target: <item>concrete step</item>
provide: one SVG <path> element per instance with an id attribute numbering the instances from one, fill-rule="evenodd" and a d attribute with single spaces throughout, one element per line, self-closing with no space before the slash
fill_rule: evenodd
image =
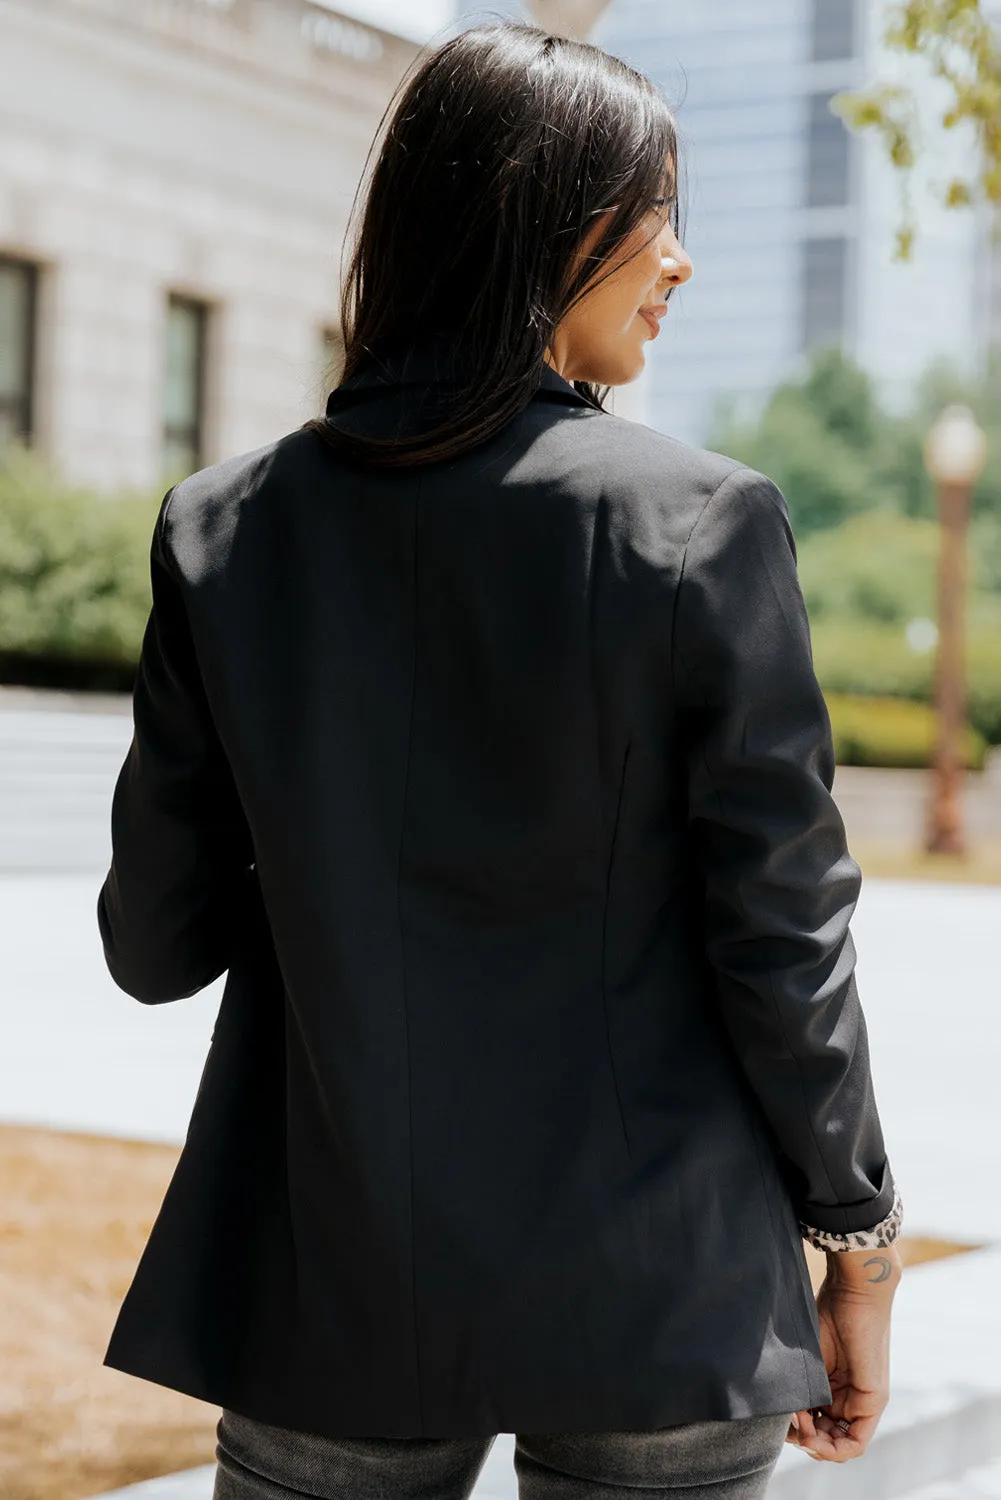
<path id="1" fill-rule="evenodd" d="M 910 1493 L 904 1500 L 1001 1500 L 1001 1462 L 996 1462 L 970 1469 L 957 1480 L 930 1484 Z"/>
<path id="2" fill-rule="evenodd" d="M 94 1500 L 211 1500 L 216 1468 L 213 1464 L 183 1471 L 177 1474 L 141 1482 L 95 1497 Z"/>
<path id="3" fill-rule="evenodd" d="M 113 788 L 132 737 L 132 714 L 3 708 L 0 717 L 0 869 L 5 872 L 80 871 L 100 872 L 111 862 L 110 811 Z"/>

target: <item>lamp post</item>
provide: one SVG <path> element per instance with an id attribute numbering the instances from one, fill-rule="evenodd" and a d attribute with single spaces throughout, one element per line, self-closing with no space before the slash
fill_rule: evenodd
<path id="1" fill-rule="evenodd" d="M 964 609 L 965 597 L 965 548 L 972 490 L 986 458 L 986 437 L 966 405 L 947 405 L 928 433 L 924 448 L 925 465 L 937 489 L 940 525 L 940 547 L 938 571 L 938 633 L 934 688 L 938 725 L 930 788 L 925 847 L 929 851 L 962 855 L 965 851 L 960 802 L 962 767 L 961 740 L 965 719 Z"/>

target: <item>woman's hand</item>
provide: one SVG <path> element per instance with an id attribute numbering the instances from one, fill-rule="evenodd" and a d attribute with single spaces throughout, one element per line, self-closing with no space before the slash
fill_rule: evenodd
<path id="1" fill-rule="evenodd" d="M 874 1250 L 832 1251 L 827 1253 L 827 1273 L 816 1296 L 821 1347 L 833 1398 L 826 1406 L 794 1412 L 786 1440 L 820 1460 L 842 1462 L 863 1455 L 872 1437 L 889 1396 L 889 1349 L 891 1305 L 902 1274 L 902 1265 L 896 1244 Z M 839 1417 L 851 1423 L 847 1432 L 837 1425 Z"/>

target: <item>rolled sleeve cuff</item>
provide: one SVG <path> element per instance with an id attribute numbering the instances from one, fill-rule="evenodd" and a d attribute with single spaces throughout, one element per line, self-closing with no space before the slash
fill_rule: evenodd
<path id="1" fill-rule="evenodd" d="M 884 1159 L 879 1189 L 873 1197 L 848 1203 L 829 1205 L 807 1200 L 799 1204 L 798 1217 L 800 1221 L 818 1230 L 838 1236 L 871 1230 L 891 1212 L 897 1188 L 888 1161 Z"/>
<path id="2" fill-rule="evenodd" d="M 869 1227 L 843 1232 L 834 1231 L 800 1221 L 799 1225 L 801 1236 L 818 1250 L 839 1252 L 884 1247 L 893 1243 L 900 1236 L 903 1220 L 903 1206 L 899 1191 L 891 1179 L 892 1201 L 889 1211 L 876 1223 Z"/>

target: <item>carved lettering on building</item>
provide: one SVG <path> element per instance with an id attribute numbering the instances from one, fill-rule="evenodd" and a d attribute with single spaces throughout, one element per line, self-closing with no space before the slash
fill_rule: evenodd
<path id="1" fill-rule="evenodd" d="M 309 9 L 304 13 L 301 23 L 301 32 L 304 39 L 315 48 L 345 56 L 361 62 L 377 62 L 383 55 L 383 44 L 378 35 L 364 27 L 340 17 L 315 9 Z"/>

